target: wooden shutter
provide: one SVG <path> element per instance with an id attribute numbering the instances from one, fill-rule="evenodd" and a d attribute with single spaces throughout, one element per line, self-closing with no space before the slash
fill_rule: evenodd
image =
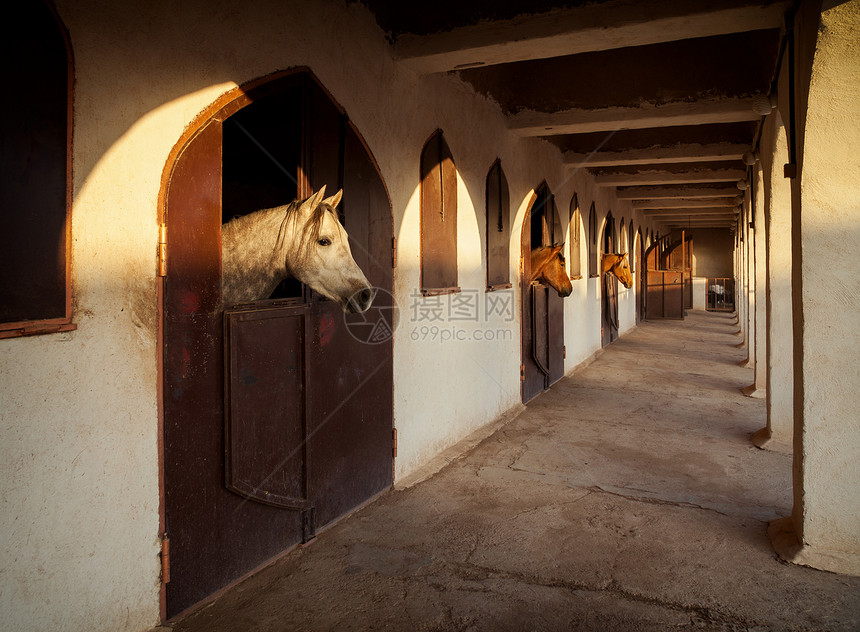
<path id="1" fill-rule="evenodd" d="M 424 147 L 421 157 L 421 286 L 423 295 L 441 294 L 459 291 L 457 264 L 457 178 L 453 158 L 440 129 L 433 135 Z"/>
<path id="2" fill-rule="evenodd" d="M 487 176 L 486 195 L 487 265 L 487 286 L 490 290 L 507 288 L 511 287 L 509 269 L 509 245 L 510 237 L 509 214 L 510 202 L 508 184 L 499 160 L 491 168 Z"/>
<path id="3" fill-rule="evenodd" d="M 581 277 L 581 238 L 581 213 L 579 207 L 578 199 L 575 194 L 571 202 L 570 213 L 570 277 L 577 278 Z"/>
<path id="4" fill-rule="evenodd" d="M 0 217 L 3 223 L 4 245 L 0 273 L 0 337 L 5 337 L 72 329 L 69 256 L 70 228 L 67 212 L 70 203 L 71 85 L 71 55 L 65 30 L 47 3 L 31 2 L 18 5 L 16 19 L 6 19 L 2 68 L 6 84 L 15 88 L 6 95 L 0 126 Z"/>

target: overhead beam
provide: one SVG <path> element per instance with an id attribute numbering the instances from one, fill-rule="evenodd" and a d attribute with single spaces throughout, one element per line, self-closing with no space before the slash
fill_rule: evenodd
<path id="1" fill-rule="evenodd" d="M 638 200 L 661 199 L 690 198 L 729 197 L 734 198 L 741 193 L 735 185 L 714 187 L 702 186 L 630 186 L 616 189 L 616 196 L 620 199 Z"/>
<path id="2" fill-rule="evenodd" d="M 745 171 L 741 169 L 715 169 L 717 170 L 679 172 L 669 171 L 649 170 L 636 173 L 599 173 L 594 176 L 595 183 L 600 186 L 659 185 L 690 183 L 730 182 L 736 182 L 745 177 Z"/>
<path id="3" fill-rule="evenodd" d="M 564 161 L 567 166 L 578 168 L 586 167 L 593 168 L 611 166 L 619 166 L 657 164 L 666 164 L 734 160 L 740 160 L 745 152 L 749 150 L 749 146 L 735 143 L 715 143 L 711 144 L 685 144 L 672 147 L 657 147 L 645 149 L 633 149 L 621 151 L 594 152 L 589 154 L 570 152 L 564 153 Z"/>
<path id="4" fill-rule="evenodd" d="M 643 214 L 646 217 L 698 217 L 719 215 L 724 216 L 732 216 L 736 215 L 735 209 L 715 208 L 697 209 L 679 210 L 659 211 L 654 210 L 644 211 Z"/>
<path id="5" fill-rule="evenodd" d="M 738 205 L 742 200 L 739 195 L 733 198 L 727 197 L 691 198 L 653 199 L 642 199 L 632 200 L 631 205 L 636 210 L 684 209 L 697 208 L 734 207 Z"/>
<path id="6" fill-rule="evenodd" d="M 745 0 L 731 0 L 720 2 L 718 7 L 710 0 L 687 0 L 683 2 L 611 0 L 597 5 L 589 5 L 461 27 L 437 34 L 421 36 L 408 34 L 400 35 L 394 47 L 394 54 L 404 65 L 421 74 L 434 73 L 506 63 L 599 51 L 777 27 L 782 26 L 784 13 L 790 3 L 783 1 L 763 6 L 751 5 Z"/>
<path id="7" fill-rule="evenodd" d="M 616 106 L 598 109 L 571 109 L 554 113 L 525 110 L 508 117 L 508 127 L 517 134 L 526 137 L 603 132 L 609 133 L 621 130 L 752 121 L 762 118 L 753 108 L 755 96 L 716 98 L 691 102 L 685 101 L 658 105 L 644 103 L 636 107 L 622 107 Z"/>

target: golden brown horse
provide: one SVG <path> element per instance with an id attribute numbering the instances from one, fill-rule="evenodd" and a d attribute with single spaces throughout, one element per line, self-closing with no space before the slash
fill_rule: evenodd
<path id="1" fill-rule="evenodd" d="M 620 282 L 628 289 L 633 286 L 633 280 L 628 259 L 628 253 L 608 253 L 603 255 L 602 262 L 602 272 L 610 272 L 617 277 Z"/>
<path id="2" fill-rule="evenodd" d="M 558 244 L 551 246 L 542 246 L 531 251 L 531 266 L 532 274 L 531 281 L 540 281 L 550 286 L 557 291 L 559 296 L 563 298 L 569 296 L 572 292 L 572 285 L 564 265 L 564 260 L 561 254 L 564 244 Z"/>

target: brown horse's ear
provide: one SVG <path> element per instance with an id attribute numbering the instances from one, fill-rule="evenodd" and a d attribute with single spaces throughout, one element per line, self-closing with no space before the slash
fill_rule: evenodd
<path id="1" fill-rule="evenodd" d="M 564 245 L 563 241 L 562 243 L 558 244 L 553 244 L 551 247 L 555 252 L 559 252 L 563 249 Z"/>

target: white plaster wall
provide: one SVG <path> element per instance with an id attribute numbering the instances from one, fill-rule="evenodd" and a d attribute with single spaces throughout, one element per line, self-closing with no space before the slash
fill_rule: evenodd
<path id="1" fill-rule="evenodd" d="M 158 622 L 159 613 L 158 373 L 155 262 L 159 189 L 168 154 L 193 118 L 220 95 L 239 84 L 290 67 L 308 65 L 349 114 L 374 153 L 391 196 L 398 247 L 395 293 L 404 315 L 395 336 L 395 422 L 400 433 L 396 477 L 413 471 L 430 457 L 519 402 L 519 298 L 515 302 L 513 323 L 504 314 L 456 325 L 470 339 L 456 344 L 412 337 L 411 306 L 418 288 L 419 153 L 433 130 L 442 127 L 459 171 L 459 285 L 484 297 L 484 194 L 486 173 L 497 156 L 502 159 L 516 216 L 511 237 L 511 278 L 517 285 L 520 230 L 532 189 L 546 179 L 564 209 L 576 189 L 585 209 L 594 198 L 601 209 L 622 210 L 607 190 L 596 188 L 583 171 L 572 177 L 564 171 L 558 150 L 543 142 L 509 135 L 500 111 L 455 78 L 416 75 L 393 62 L 384 36 L 362 6 L 330 0 L 308 3 L 274 0 L 243 5 L 221 0 L 127 5 L 103 0 L 58 0 L 58 10 L 70 33 L 76 62 L 73 235 L 72 263 L 75 332 L 0 342 L 0 518 L 2 522 L 0 604 L 5 626 L 17 630 L 142 630 Z M 568 371 L 599 348 L 600 310 L 598 279 L 582 279 L 564 308 Z M 472 339 L 477 331 L 495 333 L 494 341 Z"/>

